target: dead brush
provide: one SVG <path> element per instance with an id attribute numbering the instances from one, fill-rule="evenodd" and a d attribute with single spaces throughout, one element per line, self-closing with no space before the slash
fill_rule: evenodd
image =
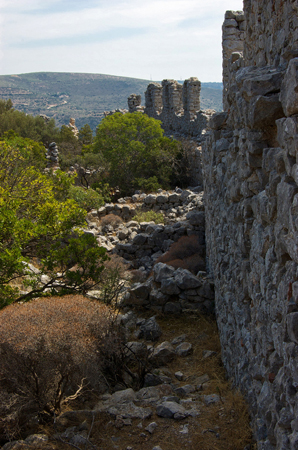
<path id="1" fill-rule="evenodd" d="M 205 271 L 205 246 L 201 245 L 199 241 L 198 236 L 194 235 L 190 236 L 182 236 L 177 242 L 173 243 L 168 251 L 157 259 L 156 263 L 161 262 L 170 265 L 176 269 L 180 267 L 188 270 L 195 274 L 199 271 Z"/>
<path id="2" fill-rule="evenodd" d="M 109 346 L 113 346 L 110 337 L 113 328 L 113 339 L 117 341 L 117 330 L 115 326 L 114 314 L 107 306 L 80 296 L 69 295 L 62 297 L 39 298 L 24 304 L 13 304 L 0 311 L 0 395 L 2 400 L 14 398 L 14 403 L 2 405 L 2 409 L 7 410 L 5 417 L 1 417 L 2 438 L 6 438 L 12 418 L 15 422 L 15 429 L 21 428 L 28 417 L 36 415 L 45 418 L 51 419 L 53 415 L 61 411 L 62 406 L 78 398 L 86 388 L 99 392 L 102 388 L 99 378 L 103 365 L 102 356 L 99 351 L 100 345 L 109 335 Z"/>
<path id="3" fill-rule="evenodd" d="M 100 219 L 99 224 L 102 228 L 105 228 L 109 226 L 109 225 L 114 229 L 124 223 L 121 217 L 114 214 L 108 214 Z"/>
<path id="4" fill-rule="evenodd" d="M 123 258 L 113 253 L 106 262 L 103 270 L 100 275 L 99 286 L 101 291 L 101 295 L 100 300 L 104 303 L 116 309 L 118 308 L 118 302 L 119 296 L 128 278 L 127 267 L 123 262 Z"/>

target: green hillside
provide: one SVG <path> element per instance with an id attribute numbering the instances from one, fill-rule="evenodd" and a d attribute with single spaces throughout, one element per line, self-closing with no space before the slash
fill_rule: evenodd
<path id="1" fill-rule="evenodd" d="M 17 109 L 33 115 L 44 114 L 56 120 L 57 125 L 68 124 L 70 117 L 75 117 L 78 128 L 88 123 L 94 130 L 102 118 L 104 112 L 118 108 L 122 109 L 127 108 L 127 97 L 132 93 L 141 94 L 144 105 L 144 93 L 150 81 L 139 79 L 98 74 L 70 73 L 41 72 L 25 74 L 0 76 L 0 97 L 6 100 L 10 98 Z M 202 83 L 201 102 L 202 109 L 212 108 L 219 111 L 222 107 L 221 93 L 222 89 L 221 83 Z"/>

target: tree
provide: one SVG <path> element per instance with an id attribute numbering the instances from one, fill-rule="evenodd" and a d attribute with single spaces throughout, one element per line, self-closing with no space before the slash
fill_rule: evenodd
<path id="1" fill-rule="evenodd" d="M 101 154 L 108 164 L 108 173 L 105 178 L 112 187 L 118 186 L 123 194 L 131 194 L 134 189 L 141 187 L 145 180 L 149 178 L 156 177 L 160 187 L 168 188 L 170 185 L 171 178 L 175 165 L 175 161 L 180 151 L 180 145 L 175 141 L 164 136 L 161 126 L 161 122 L 149 117 L 142 113 L 136 112 L 126 114 L 116 113 L 103 119 L 97 128 L 97 132 L 93 146 L 93 152 L 97 154 Z"/>
<path id="2" fill-rule="evenodd" d="M 4 133 L 12 130 L 22 137 L 25 138 L 29 138 L 47 145 L 58 137 L 58 129 L 56 128 L 54 118 L 46 121 L 40 116 L 34 117 L 23 112 L 13 109 L 11 100 L 5 101 L 0 99 L 0 137 L 4 136 Z"/>
<path id="3" fill-rule="evenodd" d="M 0 306 L 4 306 L 14 301 L 25 300 L 38 295 L 45 291 L 52 292 L 85 292 L 93 285 L 97 284 L 107 258 L 105 249 L 98 247 L 95 237 L 89 234 L 85 234 L 79 227 L 83 226 L 85 222 L 86 211 L 82 209 L 72 200 L 59 201 L 56 197 L 55 193 L 59 179 L 54 183 L 50 177 L 40 172 L 32 163 L 32 150 L 25 140 L 23 146 L 14 146 L 4 140 L 0 142 Z M 20 279 L 31 286 L 31 292 L 21 296 L 17 288 L 13 288 L 12 284 L 16 284 Z M 31 271 L 29 262 L 34 257 L 38 262 L 38 270 Z"/>
<path id="4" fill-rule="evenodd" d="M 84 126 L 80 128 L 79 133 L 79 141 L 81 142 L 83 146 L 87 146 L 92 144 L 93 140 L 93 133 L 91 128 L 89 124 L 85 124 Z"/>

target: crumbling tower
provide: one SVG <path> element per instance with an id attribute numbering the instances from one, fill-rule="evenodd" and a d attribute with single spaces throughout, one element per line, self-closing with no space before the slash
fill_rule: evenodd
<path id="1" fill-rule="evenodd" d="M 195 76 L 184 81 L 182 94 L 183 96 L 183 106 L 185 118 L 188 120 L 192 120 L 196 117 L 197 113 L 200 109 L 200 102 L 201 82 Z"/>
<path id="2" fill-rule="evenodd" d="M 143 110 L 143 108 L 141 106 L 141 95 L 133 94 L 131 94 L 128 98 L 128 103 L 129 113 L 131 113 L 139 110 Z"/>
<path id="3" fill-rule="evenodd" d="M 162 88 L 161 84 L 153 82 L 149 84 L 145 93 L 145 111 L 144 111 L 148 116 L 156 118 L 160 115 L 163 109 L 162 94 Z"/>

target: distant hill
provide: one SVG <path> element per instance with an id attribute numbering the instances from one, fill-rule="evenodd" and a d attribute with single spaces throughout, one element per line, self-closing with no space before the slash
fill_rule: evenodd
<path id="1" fill-rule="evenodd" d="M 102 118 L 104 112 L 118 108 L 123 109 L 127 108 L 127 97 L 133 93 L 142 95 L 142 101 L 144 105 L 144 93 L 151 80 L 146 80 L 99 74 L 42 72 L 16 75 L 0 75 L 0 98 L 12 100 L 14 108 L 33 115 L 44 114 L 55 119 L 57 125 L 68 124 L 70 117 L 75 117 L 78 129 L 87 122 L 94 131 Z M 201 100 L 202 109 L 212 108 L 218 111 L 222 110 L 222 83 L 202 83 Z"/>

